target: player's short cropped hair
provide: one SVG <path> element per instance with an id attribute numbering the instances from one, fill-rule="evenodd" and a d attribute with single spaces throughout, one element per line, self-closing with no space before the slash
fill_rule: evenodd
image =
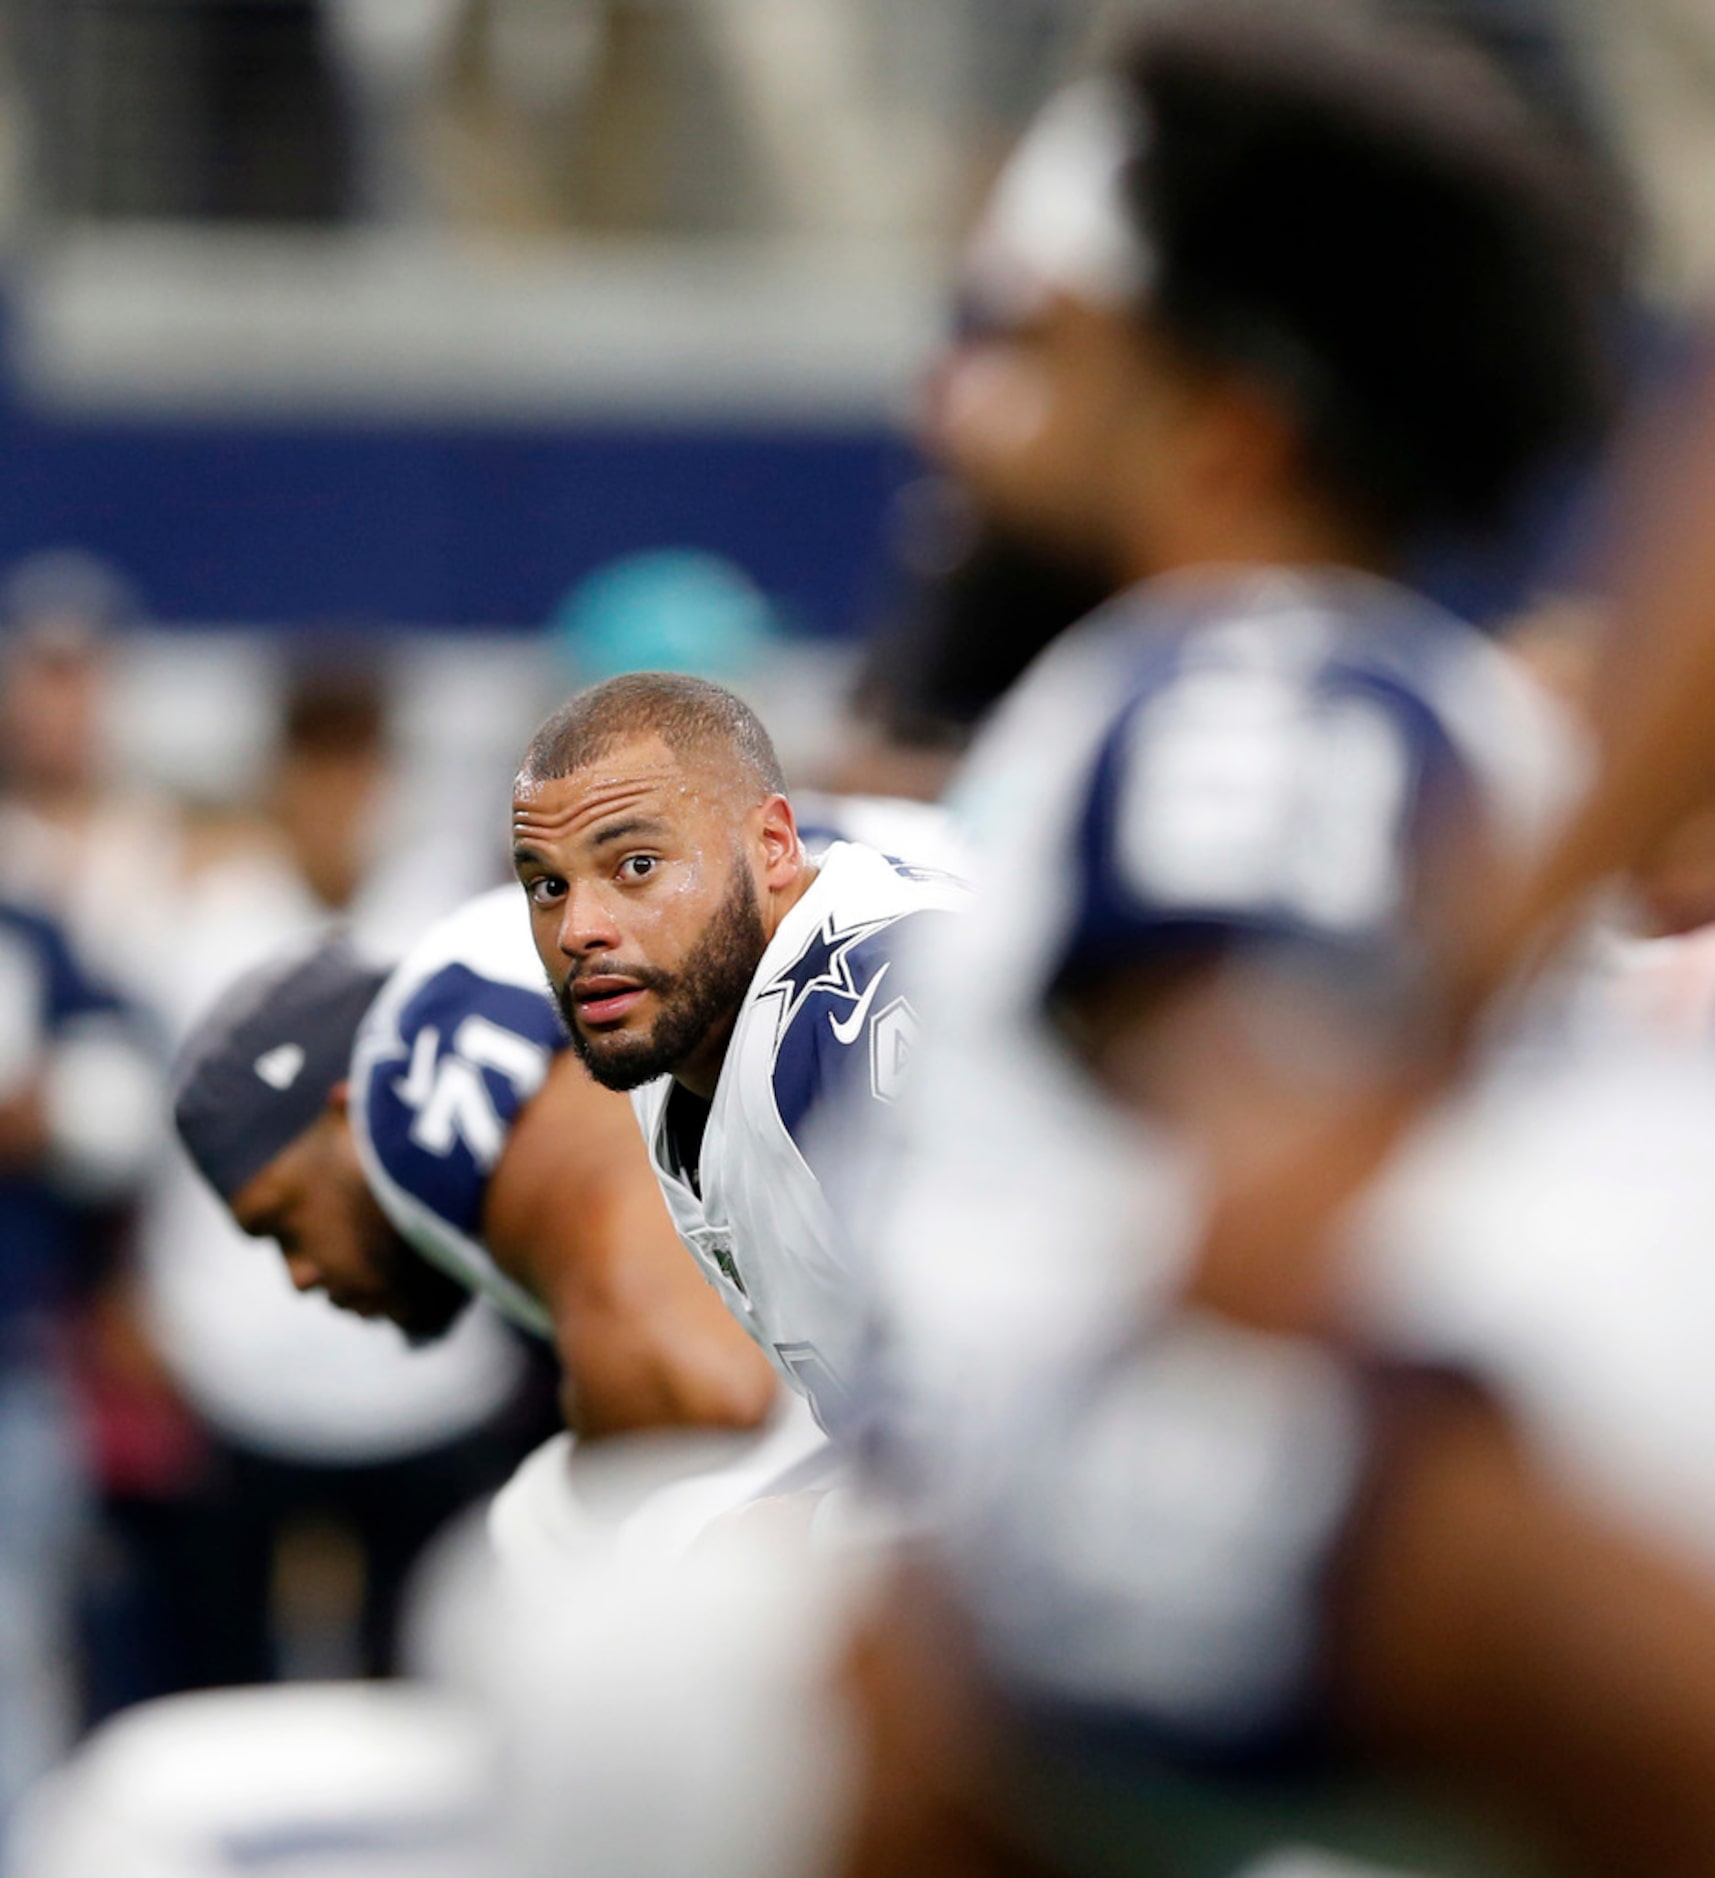
<path id="1" fill-rule="evenodd" d="M 532 740 L 520 771 L 520 781 L 542 783 L 583 769 L 622 742 L 654 733 L 676 754 L 722 758 L 755 782 L 759 796 L 786 792 L 786 782 L 774 745 L 756 713 L 736 694 L 709 681 L 676 673 L 646 672 L 620 675 L 577 694 L 545 721 Z"/>
<path id="2" fill-rule="evenodd" d="M 1126 200 L 1152 264 L 1146 315 L 1194 358 L 1242 366 L 1287 393 L 1302 424 L 1311 472 L 1369 524 L 1394 540 L 1425 531 L 1502 526 L 1538 471 L 1597 440 L 1616 400 L 1618 337 L 1628 226 L 1617 179 L 1547 123 L 1478 51 L 1367 7 L 1328 0 L 1196 0 L 1170 8 L 1131 40 L 1117 67 L 1140 107 L 1143 146 L 1127 172 Z"/>

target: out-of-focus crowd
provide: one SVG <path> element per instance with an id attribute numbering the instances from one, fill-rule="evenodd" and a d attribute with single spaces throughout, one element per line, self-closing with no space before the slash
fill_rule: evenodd
<path id="1" fill-rule="evenodd" d="M 564 227 L 945 235 L 1052 71 L 1104 6 L 1091 0 L 741 0 L 272 0 L 264 7 L 224 0 L 161 7 L 111 0 L 65 8 L 45 0 L 9 4 L 12 76 L 28 104 L 30 190 L 45 213 L 98 218 L 184 217 L 299 224 L 367 218 L 538 230 Z"/>
<path id="2" fill-rule="evenodd" d="M 392 1665 L 397 1594 L 416 1551 L 450 1512 L 503 1477 L 553 1405 L 517 1341 L 476 1312 L 443 1346 L 413 1353 L 390 1327 L 340 1315 L 320 1296 L 297 1296 L 279 1261 L 248 1246 L 167 1142 L 163 1088 L 170 1049 L 221 988 L 279 946 L 343 923 L 381 954 L 396 953 L 417 926 L 492 878 L 493 838 L 419 779 L 407 786 L 408 756 L 384 659 L 310 634 L 251 692 L 260 735 L 243 788 L 217 800 L 141 785 L 123 753 L 211 710 L 208 656 L 138 673 L 132 596 L 109 569 L 69 552 L 42 556 L 13 571 L 0 598 L 0 1485 L 0 1802 L 62 1751 L 80 1725 L 150 1694 L 296 1673 L 381 1672 Z"/>
<path id="3" fill-rule="evenodd" d="M 1006 146 L 1059 72 L 1159 0 L 651 0 L 188 0 L 168 7 L 127 0 L 9 0 L 0 11 L 0 199 L 40 220 L 193 220 L 310 225 L 360 220 L 524 231 L 741 232 L 949 239 L 963 225 Z M 1603 77 L 1616 135 L 1663 223 L 1666 284 L 1705 292 L 1715 265 L 1700 183 L 1715 144 L 1715 21 L 1700 0 L 1591 0 L 1556 8 L 1534 0 L 1490 0 L 1492 32 L 1518 45 L 1564 33 Z"/>

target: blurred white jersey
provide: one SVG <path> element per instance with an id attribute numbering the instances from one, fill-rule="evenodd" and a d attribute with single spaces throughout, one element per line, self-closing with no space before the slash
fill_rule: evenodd
<path id="1" fill-rule="evenodd" d="M 264 1870 L 281 1878 L 484 1878 L 504 1869 L 496 1819 L 493 1728 L 469 1705 L 418 1686 L 330 1683 L 195 1692 L 136 1705 L 105 1723 L 33 1794 L 25 1809 L 7 1867 L 13 1878 L 234 1878 Z"/>
<path id="2" fill-rule="evenodd" d="M 1244 954 L 1280 995 L 1259 1019 L 1282 1052 L 1295 1048 L 1294 999 L 1315 978 L 1385 1012 L 1412 960 L 1411 930 L 1420 872 L 1450 824 L 1483 826 L 1505 854 L 1543 838 L 1576 779 L 1576 750 L 1548 702 L 1512 662 L 1467 626 L 1399 589 L 1355 576 L 1267 574 L 1157 584 L 1123 597 L 1041 659 L 979 745 L 958 792 L 974 851 L 975 911 L 939 936 L 922 973 L 931 1024 L 891 1145 L 864 1185 L 861 1240 L 875 1251 L 878 1326 L 861 1389 L 884 1462 L 947 1544 L 1003 1665 L 1071 1700 L 1137 1704 L 1173 1726 L 1193 1715 L 1216 1734 L 1289 1707 L 1294 1680 L 1270 1650 L 1297 1622 L 1342 1493 L 1312 1491 L 1270 1445 L 1284 1429 L 1304 1478 L 1351 1480 L 1350 1418 L 1314 1379 L 1300 1391 L 1297 1360 L 1190 1330 L 1163 1336 L 1146 1360 L 1138 1339 L 1163 1319 L 1198 1233 L 1198 1170 L 1142 1117 L 1109 1100 L 1064 1028 L 1063 999 L 1115 973 Z M 1184 1442 L 1130 1421 L 1189 1376 Z M 1253 1586 L 1235 1586 L 1221 1560 L 1271 1561 Z M 1260 1478 L 1293 1483 L 1282 1505 L 1245 1487 Z M 1223 1634 L 1191 1658 L 1161 1640 Z M 1257 1404 L 1252 1433 L 1236 1442 L 1240 1402 Z M 1184 1521 L 1165 1548 L 1150 1543 L 1162 1519 Z M 1147 1578 L 1177 1561 L 1189 1574 L 1166 1587 Z M 1254 1677 L 1280 1672 L 1277 1695 L 1261 1700 Z M 1159 1479 L 1145 1461 L 1165 1441 Z"/>
<path id="3" fill-rule="evenodd" d="M 677 1232 L 730 1309 L 798 1391 L 809 1397 L 825 1427 L 836 1423 L 862 1326 L 844 1232 L 823 1190 L 821 1160 L 831 1105 L 884 1106 L 894 1101 L 919 1022 L 908 973 L 922 932 L 962 911 L 968 891 L 951 875 L 897 861 L 853 842 L 829 847 L 814 883 L 780 923 L 741 1007 L 711 1105 L 700 1104 L 669 1077 L 647 1084 L 631 1097 Z"/>
<path id="4" fill-rule="evenodd" d="M 522 896 L 515 886 L 481 894 L 431 928 L 390 977 L 361 1024 L 352 1055 L 350 1111 L 354 1138 L 367 1183 L 395 1228 L 419 1253 L 528 1330 L 548 1337 L 552 1323 L 541 1303 L 499 1270 L 480 1239 L 488 1183 L 519 1112 L 541 1086 L 555 1053 L 569 1046 L 537 957 Z"/>
<path id="5" fill-rule="evenodd" d="M 1145 1154 L 1143 1124 L 1108 1101 L 1071 1048 L 1056 1016 L 1056 996 L 1107 973 L 1244 947 L 1386 998 L 1408 930 L 1418 865 L 1451 817 L 1477 817 L 1505 849 L 1524 850 L 1547 829 L 1576 777 L 1574 746 L 1553 708 L 1518 667 L 1469 627 L 1397 588 L 1355 576 L 1274 575 L 1154 584 L 1124 597 L 1058 643 L 1034 668 L 980 742 L 955 794 L 972 847 L 975 913 L 943 932 L 921 972 L 934 1015 L 887 1169 L 866 1193 L 887 1278 L 886 1310 L 912 1384 L 954 1404 L 1025 1414 L 1031 1397 L 1011 1359 L 1058 1363 L 1062 1346 L 1139 1323 L 1149 1289 L 1171 1282 L 1196 1203 L 1189 1176 L 1170 1153 Z"/>

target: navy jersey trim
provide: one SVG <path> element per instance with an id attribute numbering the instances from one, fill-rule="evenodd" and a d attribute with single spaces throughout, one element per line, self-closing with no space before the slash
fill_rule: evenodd
<path id="1" fill-rule="evenodd" d="M 927 907 L 838 930 L 827 920 L 767 989 L 784 998 L 771 1076 L 779 1117 L 802 1155 L 816 1117 L 828 1100 L 866 1088 L 872 1100 L 890 1101 L 914 1039 L 917 1020 L 913 964 L 929 922 L 961 917 L 948 910 Z"/>
<path id="2" fill-rule="evenodd" d="M 1392 850 L 1400 888 L 1380 921 L 1354 927 L 1325 924 L 1293 904 L 1267 872 L 1259 878 L 1254 894 L 1201 904 L 1195 899 L 1154 899 L 1122 858 L 1120 821 L 1131 782 L 1137 721 L 1188 668 L 1156 647 L 1131 686 L 1129 701 L 1100 745 L 1074 831 L 1077 890 L 1073 919 L 1050 980 L 1058 988 L 1079 977 L 1245 942 L 1276 942 L 1351 957 L 1397 938 L 1397 919 L 1407 906 L 1417 863 L 1436 829 L 1447 826 L 1454 806 L 1468 802 L 1472 779 L 1443 722 L 1424 698 L 1397 679 L 1334 654 L 1297 682 L 1307 702 L 1324 705 L 1350 699 L 1368 702 L 1397 739 L 1407 778 Z"/>
<path id="3" fill-rule="evenodd" d="M 461 963 L 444 965 L 413 991 L 395 1018 L 396 1047 L 368 1068 L 364 1107 L 370 1143 L 379 1164 L 397 1187 L 467 1239 L 479 1239 L 489 1178 L 518 1113 L 539 1088 L 555 1053 L 567 1047 L 565 1032 L 547 994 L 485 978 Z"/>

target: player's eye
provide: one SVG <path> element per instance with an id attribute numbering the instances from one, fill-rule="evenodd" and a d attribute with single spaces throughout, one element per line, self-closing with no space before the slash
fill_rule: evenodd
<path id="1" fill-rule="evenodd" d="M 550 907 L 564 897 L 567 883 L 558 876 L 539 875 L 525 883 L 525 892 L 531 905 L 540 908 Z"/>
<path id="2" fill-rule="evenodd" d="M 657 864 L 657 857 L 645 854 L 627 856 L 620 864 L 619 873 L 622 880 L 633 881 L 641 880 L 651 874 Z"/>

